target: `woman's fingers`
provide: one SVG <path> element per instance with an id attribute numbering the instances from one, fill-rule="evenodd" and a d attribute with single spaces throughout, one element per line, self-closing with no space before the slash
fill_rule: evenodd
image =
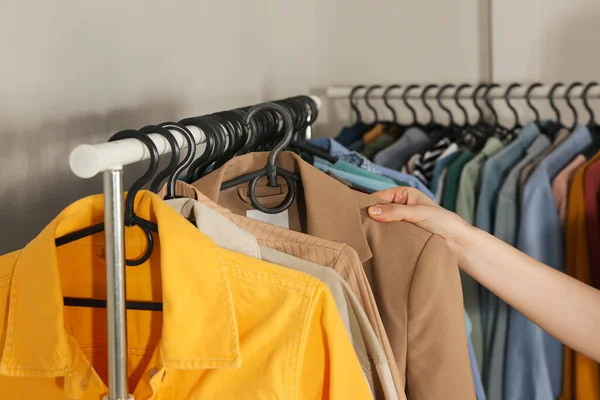
<path id="1" fill-rule="evenodd" d="M 386 204 L 378 206 L 370 207 L 368 211 L 370 216 L 374 219 L 381 222 L 404 221 L 419 225 L 427 220 L 432 211 L 430 207 L 417 205 Z"/>
<path id="2" fill-rule="evenodd" d="M 424 205 L 435 206 L 436 203 L 419 190 L 411 187 L 397 187 L 377 192 L 373 194 L 384 202 L 391 203 L 409 205 Z"/>

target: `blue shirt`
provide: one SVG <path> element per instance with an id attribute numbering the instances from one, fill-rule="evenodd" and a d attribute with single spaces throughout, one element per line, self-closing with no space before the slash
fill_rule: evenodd
<path id="1" fill-rule="evenodd" d="M 395 181 L 399 185 L 407 185 L 417 189 L 424 193 L 432 199 L 435 197 L 426 185 L 422 183 L 419 179 L 412 175 L 407 174 L 378 165 L 373 163 L 365 157 L 358 153 L 352 151 L 348 149 L 335 140 L 330 138 L 321 138 L 309 140 L 311 144 L 326 150 L 333 156 L 369 171 L 374 171 Z"/>
<path id="2" fill-rule="evenodd" d="M 494 229 L 495 214 L 498 195 L 502 184 L 512 168 L 526 155 L 527 149 L 541 132 L 535 123 L 529 123 L 522 131 L 516 139 L 488 160 L 485 164 L 481 178 L 481 185 L 476 209 L 475 220 L 475 225 L 479 228 L 489 233 L 493 233 Z M 489 308 L 489 303 L 490 293 L 487 289 L 482 287 L 480 293 L 483 329 L 487 326 L 487 312 Z"/>
<path id="3" fill-rule="evenodd" d="M 349 145 L 361 139 L 362 139 L 363 134 L 367 132 L 370 126 L 365 124 L 361 122 L 354 125 L 348 127 L 344 127 L 338 135 L 336 139 L 339 142 L 344 145 Z"/>
<path id="4" fill-rule="evenodd" d="M 472 342 L 471 340 L 472 326 L 468 313 L 465 310 L 465 318 L 468 340 L 468 349 L 470 361 L 471 368 L 477 400 L 486 400 L 486 397 L 483 385 L 482 383 L 481 376 Z"/>
<path id="5" fill-rule="evenodd" d="M 497 196 L 505 177 L 510 171 L 526 154 L 527 149 L 540 133 L 539 129 L 536 124 L 532 123 L 527 125 L 515 140 L 489 159 L 485 164 L 481 178 L 481 186 L 476 210 L 475 223 L 477 227 L 489 233 L 493 233 L 493 226 L 495 214 Z"/>
<path id="6" fill-rule="evenodd" d="M 532 173 L 524 187 L 521 205 L 521 219 L 517 244 L 520 250 L 555 269 L 563 272 L 565 268 L 563 241 L 558 212 L 553 199 L 551 184 L 553 178 L 582 150 L 591 142 L 591 134 L 585 126 L 578 126 L 576 130 L 558 147 L 543 160 Z M 562 387 L 563 355 L 563 345 L 516 310 L 510 310 L 505 382 L 505 395 L 507 399 L 521 400 L 542 399 L 556 399 L 561 395 Z"/>

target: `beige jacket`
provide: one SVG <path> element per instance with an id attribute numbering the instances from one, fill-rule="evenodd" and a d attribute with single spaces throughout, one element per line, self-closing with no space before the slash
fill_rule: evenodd
<path id="1" fill-rule="evenodd" d="M 367 217 L 366 208 L 381 202 L 375 197 L 353 191 L 305 162 L 293 153 L 285 152 L 278 155 L 277 166 L 300 175 L 299 196 L 288 210 L 290 228 L 313 236 L 348 245 L 356 251 L 374 294 L 407 393 L 412 400 L 475 400 L 475 395 L 469 360 L 460 281 L 456 261 L 444 240 L 406 222 L 378 223 Z M 269 153 L 251 153 L 234 158 L 217 170 L 192 184 L 209 198 L 237 214 L 242 215 L 252 208 L 247 195 L 247 183 L 221 191 L 221 184 L 235 177 L 264 168 Z M 256 194 L 262 205 L 271 206 L 281 203 L 287 192 L 284 182 L 281 188 L 269 188 L 263 178 L 257 186 Z"/>

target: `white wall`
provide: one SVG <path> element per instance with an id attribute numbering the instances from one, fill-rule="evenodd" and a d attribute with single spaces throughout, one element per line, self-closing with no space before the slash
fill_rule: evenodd
<path id="1" fill-rule="evenodd" d="M 600 79 L 600 52 L 597 51 L 600 34 L 600 2 L 592 0 L 503 0 L 492 2 L 492 39 L 493 77 L 496 82 L 507 83 L 517 81 L 527 83 L 538 81 L 549 84 L 556 82 L 564 82 L 568 84 L 574 81 L 588 82 Z M 564 101 L 558 100 L 555 102 L 561 111 L 561 116 L 568 125 L 572 122 L 572 115 Z M 546 101 L 537 101 L 543 116 L 554 116 Z M 580 101 L 574 101 L 576 108 L 587 117 Z M 600 109 L 600 101 L 589 101 L 595 110 Z M 523 102 L 516 101 L 521 110 L 525 110 Z M 531 115 L 526 110 L 522 116 Z"/>
<path id="2" fill-rule="evenodd" d="M 0 253 L 20 248 L 70 202 L 101 190 L 100 179 L 82 180 L 73 176 L 67 168 L 68 153 L 76 144 L 101 142 L 117 131 L 302 93 L 322 94 L 326 87 L 334 84 L 478 81 L 482 76 L 480 0 L 373 0 L 308 0 L 300 1 L 272 0 L 170 1 L 148 0 L 89 2 L 66 0 L 33 3 L 14 0 L 4 0 L 0 7 L 0 149 Z M 319 122 L 321 134 L 333 134 L 347 118 L 348 104 L 344 101 L 326 105 Z M 140 173 L 142 165 L 126 169 L 126 185 Z"/>

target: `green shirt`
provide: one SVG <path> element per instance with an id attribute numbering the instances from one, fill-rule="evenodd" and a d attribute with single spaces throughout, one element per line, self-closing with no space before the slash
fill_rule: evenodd
<path id="1" fill-rule="evenodd" d="M 505 146 L 498 138 L 490 137 L 486 142 L 481 151 L 465 164 L 460 176 L 456 204 L 456 213 L 464 219 L 470 224 L 474 224 L 475 214 L 475 210 L 479 189 L 481 172 L 486 161 Z"/>
<path id="2" fill-rule="evenodd" d="M 442 197 L 442 206 L 448 210 L 455 212 L 460 176 L 464 166 L 473 158 L 473 153 L 469 150 L 463 150 L 460 154 L 450 165 L 447 170 Z"/>
<path id="3" fill-rule="evenodd" d="M 370 159 L 371 159 L 380 151 L 386 148 L 395 142 L 397 138 L 389 134 L 383 134 L 365 146 L 365 148 L 360 153 L 365 156 Z"/>

